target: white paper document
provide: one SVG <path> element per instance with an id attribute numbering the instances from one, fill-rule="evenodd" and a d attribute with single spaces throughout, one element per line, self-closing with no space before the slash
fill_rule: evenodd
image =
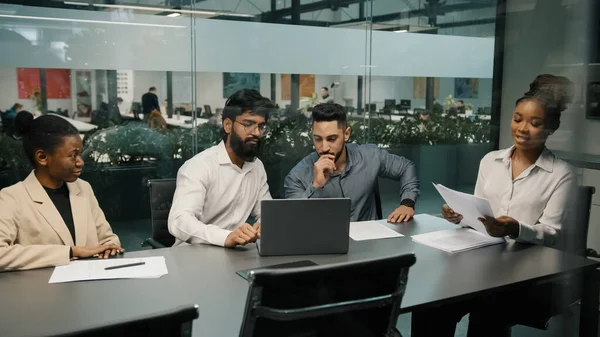
<path id="1" fill-rule="evenodd" d="M 440 184 L 433 184 L 447 204 L 457 213 L 463 215 L 462 225 L 468 226 L 487 236 L 489 236 L 483 224 L 478 219 L 479 217 L 488 216 L 494 216 L 492 208 L 487 199 L 480 198 L 473 195 L 468 194 L 450 189 Z"/>
<path id="2" fill-rule="evenodd" d="M 159 278 L 164 275 L 168 274 L 165 258 L 161 256 L 156 257 L 136 258 L 126 258 L 99 260 L 89 260 L 73 261 L 68 265 L 55 267 L 54 271 L 51 276 L 49 283 L 59 283 L 90 280 L 117 279 L 142 278 Z M 144 264 L 135 266 L 106 270 L 105 267 L 110 267 L 135 263 L 144 262 Z"/>
<path id="3" fill-rule="evenodd" d="M 444 230 L 423 234 L 413 236 L 412 240 L 421 244 L 425 245 L 451 253 L 455 253 L 506 242 L 503 238 L 494 238 L 483 234 L 472 229 L 464 228 L 457 228 L 453 229 Z"/>
<path id="4" fill-rule="evenodd" d="M 379 239 L 390 238 L 403 237 L 403 234 L 398 233 L 382 224 L 377 221 L 362 221 L 360 222 L 351 222 L 350 225 L 349 235 L 353 240 L 357 241 Z"/>

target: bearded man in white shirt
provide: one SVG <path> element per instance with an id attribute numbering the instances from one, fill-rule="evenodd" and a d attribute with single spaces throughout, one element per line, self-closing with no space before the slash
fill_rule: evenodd
<path id="1" fill-rule="evenodd" d="M 176 189 L 168 221 L 169 232 L 176 238 L 175 247 L 185 242 L 190 244 L 203 243 L 232 248 L 236 246 L 255 242 L 260 236 L 261 200 L 271 199 L 265 170 L 261 161 L 256 157 L 266 130 L 270 112 L 275 108 L 271 101 L 261 95 L 257 90 L 243 89 L 233 94 L 227 101 L 222 114 L 223 128 L 223 137 L 220 143 L 196 155 L 185 163 L 178 171 Z M 251 214 L 257 221 L 252 225 L 246 222 Z"/>

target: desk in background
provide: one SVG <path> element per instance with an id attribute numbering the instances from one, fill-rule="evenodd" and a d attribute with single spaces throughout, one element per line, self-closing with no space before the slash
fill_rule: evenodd
<path id="1" fill-rule="evenodd" d="M 78 131 L 83 132 L 87 132 L 97 128 L 97 126 L 93 124 L 88 123 L 74 119 L 62 116 L 58 114 L 50 113 L 47 115 L 51 115 L 60 117 L 70 122 Z"/>
<path id="2" fill-rule="evenodd" d="M 239 270 L 309 259 L 319 264 L 325 264 L 368 259 L 398 253 L 415 252 L 418 262 L 410 269 L 407 288 L 401 308 L 402 313 L 424 309 L 436 305 L 499 292 L 510 293 L 512 288 L 560 276 L 566 273 L 581 270 L 594 273 L 599 263 L 549 248 L 511 242 L 452 255 L 414 242 L 409 237 L 355 242 L 351 240 L 349 254 L 339 255 L 260 257 L 254 244 L 234 249 L 203 245 L 199 245 L 126 253 L 126 257 L 165 256 L 169 274 L 159 279 L 117 280 L 47 284 L 53 268 L 21 272 L 0 273 L 0 286 L 3 296 L 0 308 L 0 335 L 13 337 L 51 335 L 73 331 L 158 312 L 191 303 L 199 304 L 200 318 L 194 322 L 193 336 L 235 336 L 239 334 L 248 287 L 247 282 L 234 273 Z M 596 279 L 588 279 L 586 286 L 589 291 L 583 299 L 581 323 L 587 329 L 580 329 L 580 336 L 592 336 L 598 325 L 598 285 Z M 393 229 L 408 236 L 455 227 L 441 219 L 428 216 L 402 225 L 387 225 Z"/>
<path id="3" fill-rule="evenodd" d="M 170 125 L 189 129 L 193 128 L 193 124 L 191 123 L 186 123 L 186 121 L 191 121 L 193 117 L 189 116 L 186 116 L 180 115 L 179 118 L 175 115 L 171 118 L 165 118 L 165 121 Z M 208 122 L 209 120 L 210 119 L 200 118 L 196 118 L 196 121 L 197 125 L 203 124 Z"/>

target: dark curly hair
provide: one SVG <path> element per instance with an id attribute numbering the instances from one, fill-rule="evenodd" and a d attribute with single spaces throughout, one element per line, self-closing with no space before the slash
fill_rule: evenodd
<path id="1" fill-rule="evenodd" d="M 546 115 L 545 123 L 548 129 L 555 130 L 560 126 L 560 120 L 561 114 L 571 102 L 573 97 L 574 85 L 568 78 L 561 76 L 556 76 L 548 74 L 543 74 L 536 77 L 536 79 L 530 84 L 529 89 L 523 96 L 516 101 L 516 105 L 529 100 L 534 100 L 540 104 Z"/>

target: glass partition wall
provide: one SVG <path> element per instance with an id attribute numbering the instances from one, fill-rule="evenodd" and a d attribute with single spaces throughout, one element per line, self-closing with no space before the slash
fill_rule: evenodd
<path id="1" fill-rule="evenodd" d="M 496 3 L 490 0 L 484 3 L 452 1 L 435 5 L 436 1 L 224 1 L 186 2 L 78 1 L 51 1 L 22 4 L 0 3 L 0 28 L 6 52 L 0 63 L 3 84 L 2 111 L 17 103 L 36 115 L 54 113 L 72 121 L 84 137 L 86 166 L 82 178 L 91 183 L 110 222 L 131 232 L 130 249 L 137 249 L 138 242 L 150 233 L 148 179 L 174 178 L 180 166 L 193 155 L 220 142 L 221 114 L 226 98 L 240 88 L 254 88 L 277 104 L 261 158 L 266 168 L 272 197 L 283 198 L 283 180 L 292 167 L 314 149 L 310 135 L 312 107 L 320 102 L 325 87 L 334 102 L 346 107 L 352 129 L 351 142 L 374 144 L 416 162 L 422 189 L 416 212 L 439 213 L 441 200 L 431 187 L 432 181 L 472 193 L 480 158 L 492 148 L 490 127 Z M 3 133 L 1 147 L 0 188 L 24 178 L 31 169 L 19 148 L 19 141 Z M 390 213 L 399 204 L 398 181 L 380 181 L 384 213 Z M 140 98 L 152 89 L 156 94 L 163 120 L 145 121 Z M 439 6 L 434 14 L 426 6 Z"/>

